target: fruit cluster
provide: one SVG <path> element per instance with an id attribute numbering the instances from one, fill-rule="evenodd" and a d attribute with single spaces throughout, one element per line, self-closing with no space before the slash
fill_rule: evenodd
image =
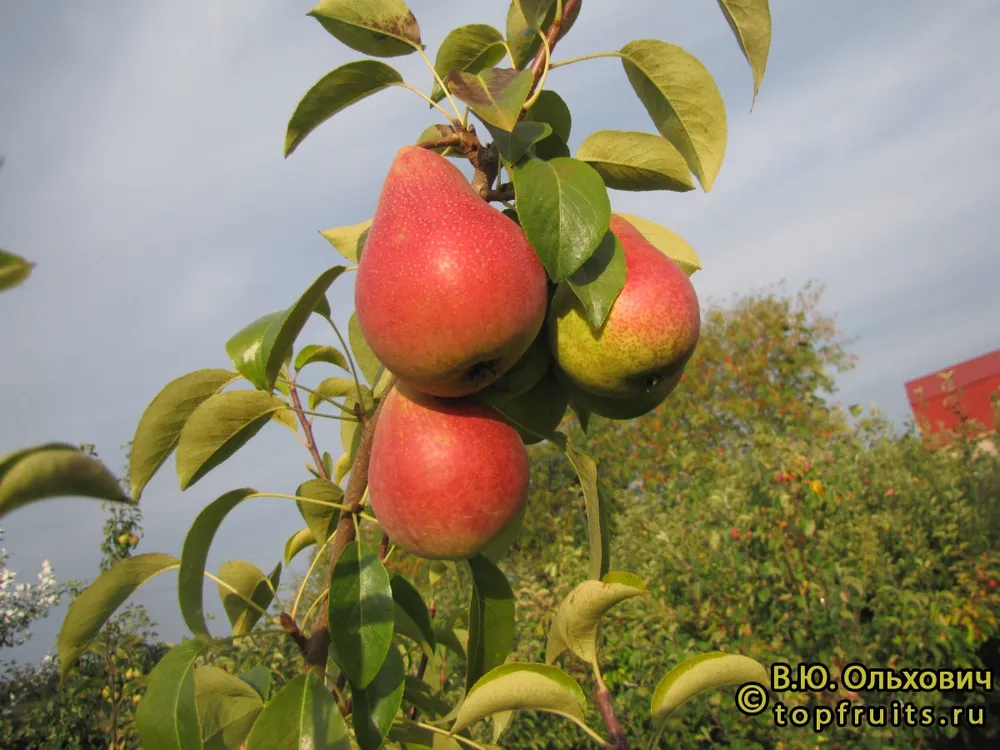
<path id="1" fill-rule="evenodd" d="M 558 426 L 568 406 L 614 419 L 631 419 L 655 409 L 675 388 L 699 338 L 700 314 L 696 292 L 684 271 L 623 218 L 613 214 L 610 227 L 625 252 L 626 282 L 600 329 L 593 329 L 574 290 L 566 282 L 554 286 L 518 223 L 483 200 L 455 165 L 431 150 L 409 145 L 398 152 L 384 185 L 359 263 L 355 294 L 358 322 L 371 350 L 397 380 L 382 404 L 371 450 L 369 487 L 372 510 L 393 542 L 415 555 L 435 559 L 461 559 L 476 555 L 516 526 L 526 502 L 530 467 L 525 446 L 548 436 L 537 429 L 539 413 L 545 413 L 548 435 Z"/>

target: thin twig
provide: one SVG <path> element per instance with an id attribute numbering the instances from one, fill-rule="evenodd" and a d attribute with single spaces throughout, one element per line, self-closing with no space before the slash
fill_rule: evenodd
<path id="1" fill-rule="evenodd" d="M 306 415 L 302 409 L 302 406 L 296 386 L 290 383 L 289 389 L 290 397 L 295 408 L 294 410 L 302 427 L 304 433 L 308 448 L 314 460 L 317 472 L 324 479 L 330 479 L 325 470 L 322 459 L 312 429 L 311 421 L 307 419 Z"/>

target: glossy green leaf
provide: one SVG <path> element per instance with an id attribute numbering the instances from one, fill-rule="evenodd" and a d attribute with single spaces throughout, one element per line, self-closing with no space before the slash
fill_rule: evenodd
<path id="1" fill-rule="evenodd" d="M 568 405 L 568 399 L 565 391 L 553 374 L 551 367 L 536 384 L 526 392 L 516 397 L 491 404 L 503 419 L 515 427 L 526 445 L 536 444 L 552 437 L 554 432 L 561 422 Z"/>
<path id="2" fill-rule="evenodd" d="M 198 406 L 239 377 L 238 372 L 222 369 L 202 369 L 187 374 L 172 381 L 162 389 L 147 407 L 140 419 L 131 447 L 129 458 L 129 473 L 133 497 L 138 501 L 144 488 L 176 447 L 181 432 L 189 417 Z"/>
<path id="3" fill-rule="evenodd" d="M 518 214 L 521 226 L 553 281 L 561 281 L 576 271 L 590 258 L 608 231 L 611 209 L 606 187 L 600 175 L 588 164 L 572 158 L 557 158 L 547 162 L 533 157 L 515 166 L 511 170 L 518 199 Z"/>
<path id="4" fill-rule="evenodd" d="M 689 276 L 701 268 L 700 260 L 693 248 L 680 237 L 662 225 L 640 217 L 619 212 L 615 212 L 631 224 L 655 247 L 673 260 Z"/>
<path id="5" fill-rule="evenodd" d="M 646 585 L 642 578 L 632 573 L 611 570 L 602 577 L 601 581 L 606 584 L 618 584 L 641 590 L 646 590 Z"/>
<path id="6" fill-rule="evenodd" d="M 292 679 L 265 706 L 254 725 L 247 739 L 245 750 L 275 750 L 279 748 L 292 748 L 296 750 L 351 750 L 351 742 L 347 725 L 331 694 L 315 671 L 311 670 Z"/>
<path id="7" fill-rule="evenodd" d="M 339 252 L 350 261 L 357 263 L 361 257 L 372 221 L 370 219 L 354 225 L 344 226 L 323 230 L 319 233 Z"/>
<path id="8" fill-rule="evenodd" d="M 402 76 L 391 66 L 376 60 L 362 60 L 348 63 L 330 72 L 316 83 L 301 99 L 288 124 L 284 148 L 285 157 L 289 156 L 314 129 L 333 116 L 351 105 L 391 86 L 403 83 Z"/>
<path id="9" fill-rule="evenodd" d="M 445 716 L 452 710 L 452 706 L 444 699 L 437 688 L 427 683 L 427 672 L 424 679 L 411 675 L 405 675 L 403 698 L 404 702 L 415 707 L 424 714 L 432 718 Z M 428 673 L 433 672 L 429 668 Z"/>
<path id="10" fill-rule="evenodd" d="M 678 46 L 655 40 L 640 40 L 627 43 L 621 50 L 623 66 L 632 86 L 660 133 L 678 149 L 706 192 L 710 190 L 723 161 L 727 142 L 727 128 L 724 102 L 711 74 L 698 59 Z"/>
<path id="11" fill-rule="evenodd" d="M 238 372 L 259 390 L 268 390 L 264 376 L 261 349 L 266 332 L 273 325 L 280 325 L 287 311 L 277 311 L 263 316 L 255 320 L 233 335 L 227 342 L 225 346 L 226 352 Z"/>
<path id="12" fill-rule="evenodd" d="M 496 564 L 506 556 L 517 539 L 523 526 L 524 517 L 527 509 L 526 504 L 514 519 L 492 540 L 480 551 L 481 555 Z"/>
<path id="13" fill-rule="evenodd" d="M 740 685 L 747 682 L 757 682 L 765 686 L 769 684 L 767 670 L 756 661 L 748 657 L 720 652 L 709 652 L 689 658 L 669 671 L 658 683 L 651 700 L 651 713 L 654 725 L 658 730 L 662 729 L 670 715 L 686 702 L 706 690 L 732 685 Z"/>
<path id="14" fill-rule="evenodd" d="M 270 696 L 272 678 L 270 670 L 264 666 L 257 666 L 249 669 L 239 675 L 239 679 L 251 686 L 264 701 L 268 700 Z"/>
<path id="15" fill-rule="evenodd" d="M 532 72 L 493 67 L 474 73 L 452 71 L 446 82 L 452 94 L 470 106 L 476 114 L 483 122 L 511 132 L 517 123 L 520 111 L 527 98 L 532 79 Z"/>
<path id="16" fill-rule="evenodd" d="M 566 279 L 569 286 L 581 302 L 587 319 L 591 327 L 596 330 L 604 324 L 613 304 L 618 297 L 625 284 L 626 272 L 624 250 L 618 238 L 609 230 L 592 256 L 574 273 Z"/>
<path id="17" fill-rule="evenodd" d="M 489 403 L 501 403 L 522 395 L 538 384 L 549 368 L 553 361 L 546 330 L 544 326 L 523 356 L 500 378 L 477 393 L 477 397 Z"/>
<path id="18" fill-rule="evenodd" d="M 495 66 L 503 60 L 506 54 L 502 34 L 493 27 L 483 24 L 471 24 L 452 29 L 441 43 L 434 64 L 434 70 L 442 80 L 447 80 L 452 71 L 475 73 Z M 436 83 L 431 98 L 436 102 L 444 98 L 444 93 Z"/>
<path id="19" fill-rule="evenodd" d="M 548 161 L 554 158 L 571 156 L 568 145 L 572 123 L 572 117 L 569 109 L 564 100 L 554 91 L 545 88 L 525 114 L 524 121 L 544 122 L 552 127 L 553 133 L 535 144 L 533 151 L 538 158 Z"/>
<path id="20" fill-rule="evenodd" d="M 289 537 L 285 546 L 284 555 L 285 565 L 288 566 L 298 553 L 312 545 L 316 544 L 316 540 L 311 530 L 307 527 L 299 530 Z"/>
<path id="21" fill-rule="evenodd" d="M 408 637 L 416 636 L 415 640 L 429 656 L 433 655 L 436 645 L 436 640 L 429 611 L 419 591 L 407 580 L 399 574 L 394 574 L 390 580 L 392 595 L 395 605 L 395 623 L 403 622 L 403 628 Z"/>
<path id="22" fill-rule="evenodd" d="M 276 411 L 288 408 L 281 400 L 269 393 L 259 391 L 239 390 L 219 393 L 202 402 L 189 417 L 180 434 L 176 457 L 176 469 L 182 491 L 189 488 L 211 470 L 225 461 L 244 445 L 271 420 Z"/>
<path id="23" fill-rule="evenodd" d="M 435 636 L 438 643 L 444 647 L 450 650 L 458 656 L 464 661 L 468 661 L 468 640 L 469 632 L 459 628 L 445 627 L 435 627 Z"/>
<path id="24" fill-rule="evenodd" d="M 409 54 L 422 47 L 420 31 L 416 18 L 402 0 L 320 0 L 308 15 L 314 17 L 333 36 L 352 49 L 374 57 L 394 57 Z"/>
<path id="25" fill-rule="evenodd" d="M 404 668 L 402 659 L 397 648 L 390 648 L 384 662 L 375 677 L 365 688 L 351 687 L 352 705 L 352 720 L 356 738 L 362 750 L 379 750 L 401 706 L 404 689 Z"/>
<path id="26" fill-rule="evenodd" d="M 147 687 L 135 714 L 135 729 L 144 750 L 200 750 L 204 747 L 195 697 L 194 661 L 209 647 L 204 642 L 189 640 L 174 647 L 166 653 L 149 674 Z"/>
<path id="27" fill-rule="evenodd" d="M 718 0 L 720 7 L 736 38 L 742 51 L 750 66 L 754 83 L 754 100 L 756 97 L 765 72 L 771 39 L 772 27 L 768 0 Z"/>
<path id="28" fill-rule="evenodd" d="M 514 66 L 520 69 L 530 63 L 541 47 L 541 37 L 535 29 L 546 29 L 554 19 L 556 10 L 556 0 L 535 0 L 529 4 L 538 8 L 537 12 L 542 15 L 542 22 L 539 24 L 525 18 L 524 12 L 518 1 L 510 3 L 506 20 L 506 37 L 514 58 Z M 568 32 L 575 22 L 582 6 L 582 2 L 578 2 L 573 13 L 564 23 L 558 38 L 561 39 Z"/>
<path id="29" fill-rule="evenodd" d="M 588 163 L 598 171 L 608 188 L 626 191 L 641 191 L 664 190 L 683 192 L 693 190 L 694 186 L 688 166 L 683 156 L 670 142 L 659 136 L 647 133 L 628 131 L 602 130 L 589 135 L 578 148 L 576 158 Z"/>
<path id="30" fill-rule="evenodd" d="M 302 370 L 306 365 L 318 362 L 322 362 L 335 365 L 346 371 L 349 369 L 347 361 L 344 355 L 338 350 L 332 346 L 311 344 L 303 347 L 295 357 L 294 366 L 296 371 Z"/>
<path id="31" fill-rule="evenodd" d="M 27 279 L 36 264 L 27 261 L 22 257 L 0 250 L 0 291 L 5 291 L 17 286 Z"/>
<path id="32" fill-rule="evenodd" d="M 230 511 L 257 491 L 249 488 L 242 488 L 225 493 L 211 503 L 200 512 L 190 528 L 183 544 L 178 582 L 180 610 L 185 622 L 194 635 L 204 640 L 212 639 L 206 623 L 203 605 L 203 593 L 205 566 L 210 546 L 219 527 Z"/>
<path id="33" fill-rule="evenodd" d="M 340 510 L 330 505 L 324 505 L 296 500 L 299 511 L 317 543 L 324 543 L 333 533 L 339 520 Z M 295 494 L 301 497 L 309 498 L 327 503 L 342 504 L 344 493 L 343 489 L 328 479 L 317 478 L 306 482 L 298 487 Z"/>
<path id="34" fill-rule="evenodd" d="M 331 377 L 323 380 L 313 389 L 314 393 L 310 393 L 308 400 L 310 410 L 315 410 L 320 404 L 324 403 L 324 399 L 332 400 L 347 397 L 358 400 L 358 386 L 353 378 L 343 377 Z M 361 383 L 362 402 L 366 407 L 370 407 L 372 403 L 370 389 Z M 337 408 L 337 415 L 343 415 L 342 411 Z"/>
<path id="35" fill-rule="evenodd" d="M 638 587 L 619 583 L 607 583 L 596 580 L 587 580 L 575 587 L 562 602 L 552 622 L 546 653 L 546 662 L 551 663 L 558 657 L 563 648 L 567 648 L 583 660 L 592 663 L 596 661 L 598 646 L 598 631 L 602 616 L 616 604 L 629 598 L 645 594 L 645 586 Z"/>
<path id="36" fill-rule="evenodd" d="M 595 461 L 577 449 L 566 435 L 560 433 L 560 444 L 563 448 L 580 481 L 586 510 L 588 533 L 589 561 L 588 575 L 590 579 L 599 580 L 608 573 L 610 564 L 610 541 L 606 499 L 599 490 L 597 468 Z"/>
<path id="37" fill-rule="evenodd" d="M 329 590 L 329 618 L 331 637 L 330 653 L 334 661 L 353 684 L 360 688 L 366 688 L 378 673 L 390 648 L 393 634 L 394 605 L 388 573 L 376 554 L 362 543 L 354 541 L 346 546 L 335 567 Z"/>
<path id="38" fill-rule="evenodd" d="M 17 451 L 0 459 L 0 517 L 33 502 L 56 497 L 86 497 L 115 502 L 133 503 L 122 490 L 117 478 L 97 459 L 87 455 L 74 446 L 62 443 L 51 443 Z"/>
<path id="39" fill-rule="evenodd" d="M 495 668 L 478 680 L 468 693 L 458 712 L 452 731 L 457 732 L 471 725 L 476 721 L 499 712 L 513 710 L 540 710 L 573 717 L 585 722 L 586 699 L 582 689 L 571 676 L 556 667 L 541 664 L 512 662 Z"/>
<path id="40" fill-rule="evenodd" d="M 235 750 L 243 743 L 264 706 L 261 695 L 248 683 L 218 667 L 210 666 L 201 666 L 194 669 L 195 701 L 205 750 Z"/>
<path id="41" fill-rule="evenodd" d="M 487 672 L 504 663 L 513 645 L 515 619 L 513 594 L 506 576 L 491 562 L 480 554 L 468 560 L 473 579 L 473 588 L 469 611 L 469 631 L 467 653 L 466 692 Z"/>
<path id="42" fill-rule="evenodd" d="M 250 605 L 247 600 L 251 601 L 265 612 L 273 600 L 280 580 L 281 568 L 280 563 L 274 568 L 270 576 L 266 576 L 257 566 L 245 561 L 234 560 L 221 564 L 217 577 L 229 586 L 218 585 L 219 595 L 235 636 L 243 635 L 251 631 L 262 615 L 258 609 Z"/>
<path id="43" fill-rule="evenodd" d="M 99 634 L 104 625 L 121 604 L 140 586 L 155 575 L 180 566 L 180 560 L 174 556 L 158 553 L 145 553 L 121 559 L 99 576 L 72 601 L 61 627 L 57 642 L 61 674 L 63 680 L 78 658 Z"/>
<path id="44" fill-rule="evenodd" d="M 500 128 L 487 124 L 487 128 L 503 159 L 509 166 L 517 163 L 535 143 L 551 135 L 551 127 L 547 123 L 531 122 L 518 122 L 510 132 Z"/>
<path id="45" fill-rule="evenodd" d="M 382 365 L 373 352 L 365 339 L 360 327 L 356 313 L 352 313 L 348 325 L 348 337 L 355 362 L 369 384 L 376 382 L 376 377 Z"/>

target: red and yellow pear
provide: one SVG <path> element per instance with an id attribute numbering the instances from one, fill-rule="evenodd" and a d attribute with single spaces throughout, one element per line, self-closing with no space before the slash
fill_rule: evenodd
<path id="1" fill-rule="evenodd" d="M 481 198 L 458 168 L 441 155 L 414 145 L 399 150 L 386 178 L 359 264 L 355 290 L 355 304 L 361 331 L 378 360 L 401 381 L 425 393 L 443 397 L 462 397 L 481 390 L 505 374 L 527 350 L 543 325 L 547 300 L 547 283 L 544 269 L 520 226 Z"/>
<path id="2" fill-rule="evenodd" d="M 654 246 L 631 224 L 619 215 L 612 214 L 610 229 L 622 244 L 626 268 L 625 284 L 602 326 L 596 330 L 591 327 L 582 304 L 568 285 L 561 285 L 552 300 L 548 321 L 550 345 L 559 369 L 557 373 L 567 384 L 570 398 L 594 413 L 614 419 L 629 419 L 652 411 L 667 398 L 679 381 L 685 365 L 695 350 L 700 332 L 700 310 L 696 293 L 688 277 L 677 264 Z"/>
<path id="3" fill-rule="evenodd" d="M 526 502 L 529 482 L 528 454 L 516 429 L 503 421 L 489 405 L 466 399 L 443 399 L 421 393 L 398 383 L 382 403 L 372 445 L 368 479 L 371 508 L 392 542 L 412 554 L 429 559 L 465 559 L 488 548 L 515 524 Z"/>

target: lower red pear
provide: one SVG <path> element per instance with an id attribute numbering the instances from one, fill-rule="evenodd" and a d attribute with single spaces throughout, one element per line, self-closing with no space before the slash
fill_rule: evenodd
<path id="1" fill-rule="evenodd" d="M 392 542 L 412 554 L 429 559 L 464 559 L 478 554 L 515 522 L 526 501 L 529 482 L 529 460 L 518 431 L 503 421 L 485 404 L 468 401 L 436 398 L 411 389 L 400 383 L 387 395 L 381 407 L 373 441 L 369 472 L 370 506 Z"/>

